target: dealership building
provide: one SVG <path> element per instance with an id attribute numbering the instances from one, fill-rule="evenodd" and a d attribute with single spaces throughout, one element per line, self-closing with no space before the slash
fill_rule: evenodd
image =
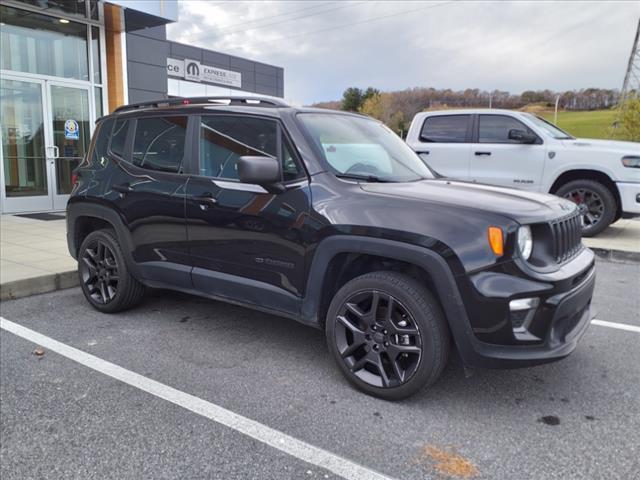
<path id="1" fill-rule="evenodd" d="M 71 188 L 71 173 L 86 153 L 96 119 L 123 104 L 180 96 L 206 96 L 253 95 L 284 96 L 283 68 L 167 40 L 166 24 L 179 20 L 177 0 L 0 0 L 0 125 L 2 140 L 0 179 L 1 186 L 0 213 L 19 213 L 64 210 Z"/>

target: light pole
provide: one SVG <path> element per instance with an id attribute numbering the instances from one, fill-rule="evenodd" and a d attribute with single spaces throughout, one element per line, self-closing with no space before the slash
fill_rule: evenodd
<path id="1" fill-rule="evenodd" d="M 554 120 L 554 124 L 557 125 L 558 113 L 558 108 L 559 100 L 561 96 L 561 94 L 558 94 L 556 97 L 555 103 Z"/>

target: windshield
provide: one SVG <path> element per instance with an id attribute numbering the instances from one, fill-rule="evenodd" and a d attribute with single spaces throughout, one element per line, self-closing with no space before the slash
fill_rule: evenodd
<path id="1" fill-rule="evenodd" d="M 539 128 L 543 130 L 546 134 L 556 139 L 574 139 L 574 137 L 542 118 L 535 115 L 528 113 L 523 114 Z"/>
<path id="2" fill-rule="evenodd" d="M 432 174 L 417 155 L 395 134 L 390 129 L 378 122 L 367 118 L 341 114 L 321 113 L 300 113 L 298 117 L 321 151 L 327 163 L 338 177 L 361 179 L 367 181 L 401 182 L 414 181 L 427 178 L 433 178 Z"/>

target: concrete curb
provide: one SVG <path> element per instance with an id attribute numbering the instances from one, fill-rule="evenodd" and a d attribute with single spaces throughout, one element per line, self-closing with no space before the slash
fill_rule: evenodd
<path id="1" fill-rule="evenodd" d="M 636 263 L 640 263 L 640 252 L 636 252 L 619 250 L 607 249 L 603 248 L 589 247 L 597 256 L 606 260 L 614 262 L 619 262 L 626 263 L 631 262 Z"/>
<path id="2" fill-rule="evenodd" d="M 59 273 L 54 273 L 47 275 L 8 282 L 4 284 L 0 285 L 0 300 L 3 301 L 26 297 L 74 287 L 79 284 L 77 271 L 73 270 Z"/>

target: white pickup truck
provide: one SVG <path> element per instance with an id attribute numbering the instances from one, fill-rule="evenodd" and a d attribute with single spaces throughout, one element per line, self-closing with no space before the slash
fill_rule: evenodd
<path id="1" fill-rule="evenodd" d="M 442 176 L 469 181 L 541 192 L 548 192 L 570 199 L 579 205 L 583 222 L 583 236 L 596 235 L 620 218 L 640 215 L 640 143 L 575 138 L 548 122 L 530 113 L 495 109 L 474 109 L 422 112 L 415 115 L 407 135 L 407 143 L 434 172 Z"/>

